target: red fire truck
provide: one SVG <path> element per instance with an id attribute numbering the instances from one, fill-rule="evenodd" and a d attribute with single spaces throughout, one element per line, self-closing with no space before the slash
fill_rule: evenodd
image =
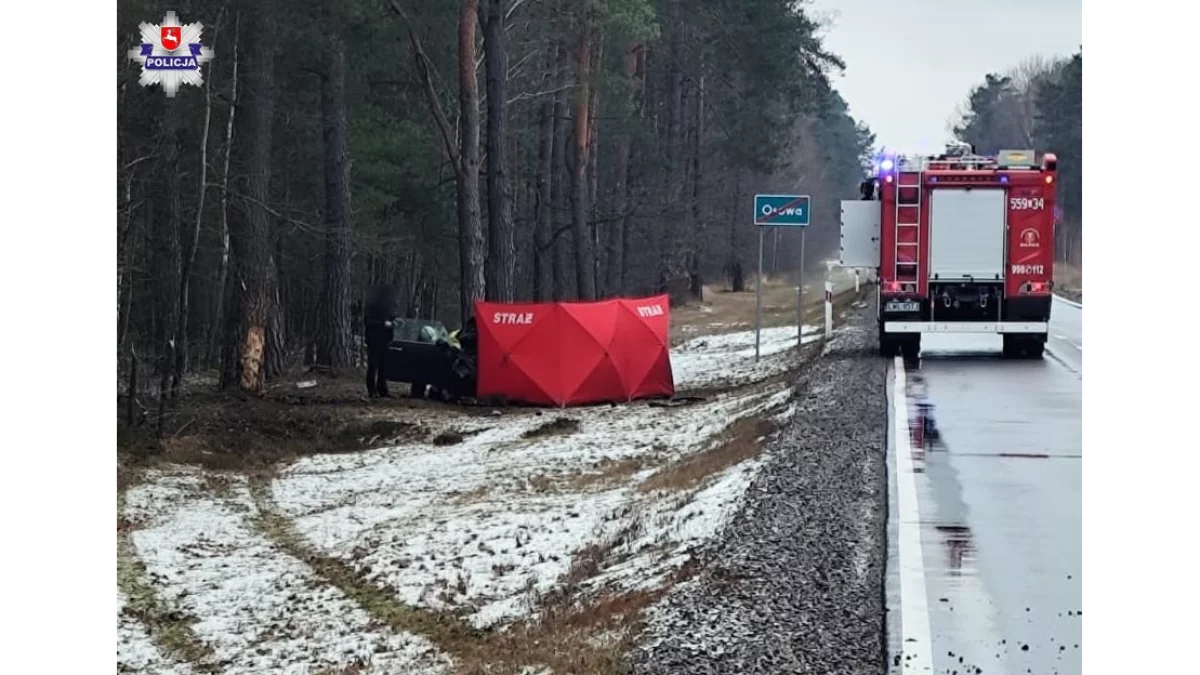
<path id="1" fill-rule="evenodd" d="M 875 268 L 878 281 L 878 312 L 880 351 L 884 356 L 918 357 L 922 333 L 986 333 L 1002 335 L 1005 357 L 1042 358 L 1051 313 L 1057 160 L 1051 152 L 1038 157 L 1034 150 L 1005 150 L 992 157 L 977 156 L 969 145 L 951 144 L 942 155 L 917 157 L 884 156 L 877 161 L 873 176 L 861 184 L 861 200 L 841 201 L 842 266 Z"/>

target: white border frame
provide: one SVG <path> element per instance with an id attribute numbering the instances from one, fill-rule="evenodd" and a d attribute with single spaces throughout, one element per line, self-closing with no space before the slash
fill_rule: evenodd
<path id="1" fill-rule="evenodd" d="M 3 70 L 10 122 L 4 163 L 8 262 L 1 267 L 7 329 L 0 332 L 7 363 L 5 386 L 13 402 L 7 412 L 6 473 L 14 478 L 3 494 L 10 552 L 4 577 L 11 621 L 7 671 L 83 673 L 112 667 L 114 651 L 114 500 L 115 254 L 116 89 L 112 70 L 126 65 L 112 56 L 113 4 L 69 2 L 44 5 L 14 4 L 6 9 L 11 26 Z M 1200 461 L 1195 451 L 1196 384 L 1200 383 L 1194 310 L 1184 298 L 1200 242 L 1187 186 L 1197 179 L 1187 160 L 1173 164 L 1160 157 L 1189 157 L 1188 116 L 1194 112 L 1192 30 L 1200 10 L 1193 4 L 1148 0 L 1123 13 L 1094 1 L 1085 14 L 1086 53 L 1084 142 L 1089 181 L 1084 188 L 1090 270 L 1088 342 L 1094 369 L 1084 405 L 1085 594 L 1089 610 L 1084 653 L 1085 673 L 1169 673 L 1192 661 L 1192 612 L 1200 597 L 1188 550 Z M 45 38 L 46 29 L 66 22 L 76 30 L 81 43 L 64 50 Z M 1017 64 L 997 61 L 997 71 Z M 851 70 L 872 67 L 851 61 Z M 69 298 L 70 315 L 60 311 Z"/>

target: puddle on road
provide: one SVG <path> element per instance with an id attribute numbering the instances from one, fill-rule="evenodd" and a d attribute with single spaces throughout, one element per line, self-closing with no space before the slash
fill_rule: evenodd
<path id="1" fill-rule="evenodd" d="M 940 440 L 940 433 L 936 424 L 935 407 L 928 395 L 925 380 L 918 370 L 909 370 L 906 375 L 906 392 L 908 407 L 908 425 L 915 473 L 925 473 L 924 463 L 927 451 L 936 450 Z"/>
<path id="2" fill-rule="evenodd" d="M 938 525 L 934 528 L 942 535 L 941 540 L 947 554 L 947 571 L 950 576 L 962 576 L 964 567 L 970 572 L 973 568 L 972 562 L 974 558 L 974 546 L 972 534 L 969 527 L 962 525 Z"/>

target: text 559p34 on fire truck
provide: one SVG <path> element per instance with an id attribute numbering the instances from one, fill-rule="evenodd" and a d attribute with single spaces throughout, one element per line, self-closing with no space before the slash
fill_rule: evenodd
<path id="1" fill-rule="evenodd" d="M 1004 356 L 1042 358 L 1051 313 L 1057 159 L 1047 152 L 1038 160 L 1034 150 L 1003 150 L 993 157 L 977 156 L 965 144 L 951 144 L 943 155 L 920 157 L 885 156 L 876 163 L 875 175 L 861 184 L 861 200 L 841 201 L 842 266 L 875 268 L 878 281 L 878 316 L 881 354 L 917 358 L 922 333 L 983 333 L 1002 334 Z"/>

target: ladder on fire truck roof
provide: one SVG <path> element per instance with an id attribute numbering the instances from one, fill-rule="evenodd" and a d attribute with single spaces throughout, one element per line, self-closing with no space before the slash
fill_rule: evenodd
<path id="1" fill-rule="evenodd" d="M 933 170 L 983 170 L 1006 169 L 1038 169 L 1037 154 L 1034 150 L 1007 150 L 1000 150 L 996 156 L 984 156 L 968 153 L 956 155 L 928 156 L 901 156 L 897 158 L 897 165 L 900 171 L 910 171 L 921 172 Z"/>
<path id="2" fill-rule="evenodd" d="M 906 170 L 903 166 L 897 174 L 897 185 L 895 193 L 894 246 L 894 257 L 897 280 L 905 291 L 917 293 L 919 286 L 921 255 L 921 221 L 923 200 L 920 170 Z"/>

